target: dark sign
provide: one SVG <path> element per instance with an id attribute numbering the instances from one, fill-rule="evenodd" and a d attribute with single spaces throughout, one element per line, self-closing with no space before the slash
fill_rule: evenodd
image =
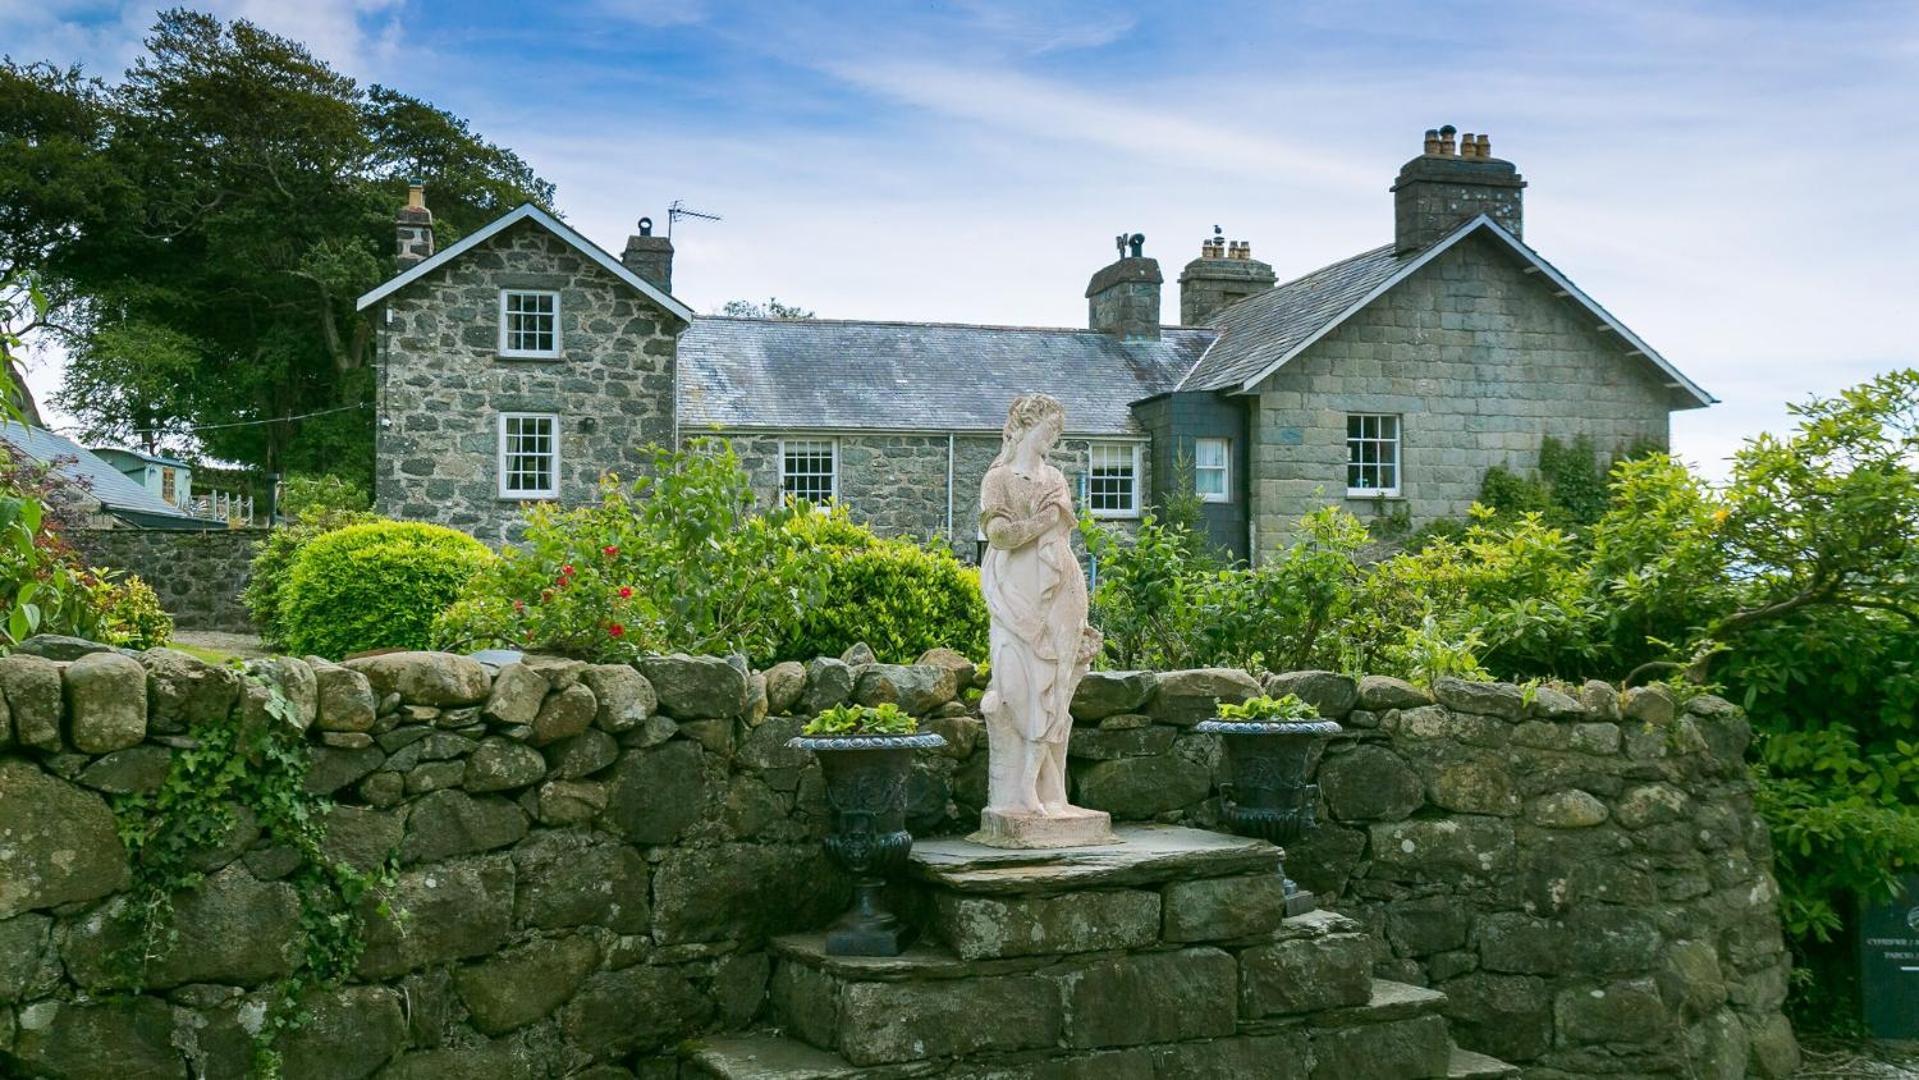
<path id="1" fill-rule="evenodd" d="M 1903 880 L 1904 893 L 1889 903 L 1865 909 L 1860 929 L 1861 992 L 1865 1026 L 1873 1036 L 1885 1039 L 1919 1039 L 1919 875 L 1909 875 Z"/>

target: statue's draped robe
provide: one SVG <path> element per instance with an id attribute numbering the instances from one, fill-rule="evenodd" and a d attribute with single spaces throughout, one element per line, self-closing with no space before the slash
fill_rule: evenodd
<path id="1" fill-rule="evenodd" d="M 1088 608 L 1086 585 L 1070 544 L 1072 495 L 1062 472 L 1048 463 L 1030 477 L 1003 463 L 991 469 L 982 482 L 981 525 L 989 534 L 996 518 L 1016 523 L 1031 519 L 1050 503 L 1066 509 L 1035 541 L 1011 550 L 989 545 L 981 565 L 982 589 L 990 617 L 990 659 L 994 688 L 999 691 L 999 704 L 1025 741 L 1053 744 L 1063 743 L 1071 733 L 1070 702 Z"/>

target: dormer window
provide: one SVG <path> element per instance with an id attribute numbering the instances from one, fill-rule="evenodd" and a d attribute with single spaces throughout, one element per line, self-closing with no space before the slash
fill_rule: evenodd
<path id="1" fill-rule="evenodd" d="M 561 338 L 559 324 L 560 297 L 558 292 L 538 290 L 502 290 L 500 297 L 500 322 L 499 353 L 501 357 L 555 359 L 561 355 Z"/>

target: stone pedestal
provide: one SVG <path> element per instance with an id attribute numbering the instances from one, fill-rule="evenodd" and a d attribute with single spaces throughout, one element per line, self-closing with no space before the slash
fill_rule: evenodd
<path id="1" fill-rule="evenodd" d="M 1112 828 L 1110 815 L 1105 811 L 1069 806 L 1053 814 L 1021 814 L 1003 813 L 989 808 L 982 811 L 980 829 L 967 838 L 972 843 L 1003 849 L 1049 850 L 1110 845 L 1118 842 Z"/>
<path id="2" fill-rule="evenodd" d="M 908 864 L 922 939 L 897 957 L 831 956 L 820 934 L 776 938 L 770 990 L 773 1020 L 781 1033 L 703 1039 L 681 1075 L 729 1080 L 896 1080 L 908 1076 L 1163 1077 L 1422 1080 L 1450 1076 L 1510 1076 L 1510 1072 L 1448 1072 L 1454 1062 L 1441 993 L 1371 978 L 1375 944 L 1357 922 L 1328 911 L 1288 918 L 1276 848 L 1259 840 L 1169 826 L 1121 826 L 1109 845 L 1054 851 L 996 848 L 957 838 L 917 843 Z"/>

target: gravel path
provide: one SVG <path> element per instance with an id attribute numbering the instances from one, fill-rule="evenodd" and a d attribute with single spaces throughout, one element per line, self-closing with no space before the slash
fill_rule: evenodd
<path id="1" fill-rule="evenodd" d="M 1797 1080 L 1914 1080 L 1919 1077 L 1919 1043 L 1907 1042 L 1894 1043 L 1859 1040 L 1842 1040 L 1813 1036 L 1803 1041 L 1803 1064 Z"/>

